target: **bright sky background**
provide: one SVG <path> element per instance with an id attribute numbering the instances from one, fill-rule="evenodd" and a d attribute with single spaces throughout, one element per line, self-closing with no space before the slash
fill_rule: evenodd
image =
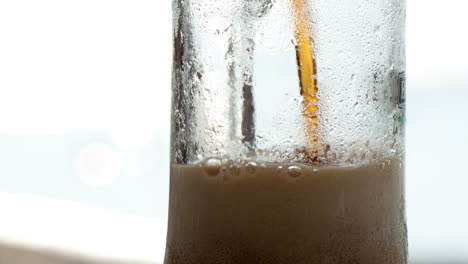
<path id="1" fill-rule="evenodd" d="M 171 63 L 171 14 L 170 1 L 157 1 L 87 0 L 79 1 L 45 0 L 37 1 L 25 0 L 5 1 L 0 2 L 0 131 L 26 132 L 83 130 L 116 127 L 132 127 L 145 128 L 150 125 L 163 126 L 169 115 Z"/>
<path id="2" fill-rule="evenodd" d="M 430 0 L 407 0 L 408 11 L 407 12 L 407 68 L 410 79 L 412 74 L 414 79 L 429 78 L 443 79 L 449 77 L 454 78 L 458 81 L 468 84 L 468 39 L 468 35 L 464 33 L 468 22 L 468 16 L 465 14 L 468 9 L 468 2 L 461 0 L 448 0 L 444 1 Z M 409 86 L 408 89 L 424 89 L 424 86 Z"/>

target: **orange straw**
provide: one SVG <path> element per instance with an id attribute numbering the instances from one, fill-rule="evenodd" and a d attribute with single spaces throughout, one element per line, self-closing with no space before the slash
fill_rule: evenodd
<path id="1" fill-rule="evenodd" d="M 312 37 L 310 25 L 310 14 L 307 0 L 292 0 L 293 4 L 295 23 L 295 36 L 297 44 L 296 49 L 297 61 L 298 65 L 301 90 L 301 94 L 304 98 L 304 114 L 306 125 L 306 132 L 308 141 L 307 146 L 307 155 L 314 161 L 318 161 L 318 154 L 321 141 L 318 131 L 319 126 L 318 111 L 318 90 L 316 74 L 317 73 L 316 62 L 314 57 Z"/>

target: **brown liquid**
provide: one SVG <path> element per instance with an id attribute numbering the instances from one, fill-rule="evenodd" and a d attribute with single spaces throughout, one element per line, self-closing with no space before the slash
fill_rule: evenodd
<path id="1" fill-rule="evenodd" d="M 366 264 L 407 263 L 407 251 L 404 203 L 403 169 L 397 159 L 386 162 L 352 168 L 328 167 L 315 168 L 305 165 L 272 163 L 262 167 L 251 162 L 239 168 L 225 166 L 220 168 L 197 165 L 172 165 L 171 170 L 171 185 L 169 225 L 165 264 L 330 264 L 341 263 Z"/>

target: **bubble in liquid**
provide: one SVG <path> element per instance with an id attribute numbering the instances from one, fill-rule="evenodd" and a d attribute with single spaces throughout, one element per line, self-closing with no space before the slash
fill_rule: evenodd
<path id="1" fill-rule="evenodd" d="M 228 170 L 232 173 L 231 174 L 236 176 L 239 175 L 241 170 L 240 167 L 239 167 L 235 165 L 233 166 Z"/>
<path id="2" fill-rule="evenodd" d="M 296 166 L 290 166 L 288 169 L 288 175 L 293 178 L 297 178 L 301 176 L 302 174 L 302 169 L 300 167 Z"/>
<path id="3" fill-rule="evenodd" d="M 383 161 L 380 165 L 380 169 L 385 169 L 386 167 L 386 163 L 384 162 Z"/>
<path id="4" fill-rule="evenodd" d="M 214 176 L 218 175 L 221 169 L 221 160 L 214 158 L 208 158 L 202 163 L 203 169 L 204 169 L 206 174 L 210 176 Z"/>
<path id="5" fill-rule="evenodd" d="M 248 162 L 245 167 L 245 168 L 247 172 L 247 173 L 252 174 L 254 174 L 256 171 L 257 167 L 257 163 L 253 162 Z"/>
<path id="6" fill-rule="evenodd" d="M 228 172 L 232 175 L 236 176 L 240 174 L 240 167 L 239 163 L 237 163 L 231 160 L 228 160 L 225 165 L 227 169 Z"/>
<path id="7" fill-rule="evenodd" d="M 282 174 L 282 173 L 284 169 L 284 167 L 282 166 L 278 166 L 276 169 L 276 173 L 278 174 Z"/>
<path id="8" fill-rule="evenodd" d="M 319 169 L 315 168 L 314 170 L 313 168 L 313 173 L 316 174 L 317 174 L 319 173 Z"/>

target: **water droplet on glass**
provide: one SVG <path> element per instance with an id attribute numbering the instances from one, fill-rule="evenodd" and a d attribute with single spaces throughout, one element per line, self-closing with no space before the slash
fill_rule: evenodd
<path id="1" fill-rule="evenodd" d="M 218 175 L 221 169 L 221 160 L 214 158 L 209 158 L 205 160 L 202 165 L 206 173 L 210 176 L 214 176 Z"/>
<path id="2" fill-rule="evenodd" d="M 297 178 L 301 176 L 302 172 L 302 169 L 300 167 L 296 166 L 290 166 L 288 169 L 288 175 L 293 178 Z"/>
<path id="3" fill-rule="evenodd" d="M 380 25 L 376 25 L 374 28 L 374 33 L 377 33 L 380 29 Z"/>
<path id="4" fill-rule="evenodd" d="M 105 144 L 89 144 L 80 150 L 76 158 L 76 170 L 77 174 L 84 183 L 89 185 L 98 187 L 112 184 L 115 179 L 120 175 L 121 163 L 118 153 L 109 145 Z"/>
<path id="5" fill-rule="evenodd" d="M 319 169 L 315 168 L 314 170 L 313 168 L 313 173 L 316 174 L 317 174 L 319 173 Z"/>

